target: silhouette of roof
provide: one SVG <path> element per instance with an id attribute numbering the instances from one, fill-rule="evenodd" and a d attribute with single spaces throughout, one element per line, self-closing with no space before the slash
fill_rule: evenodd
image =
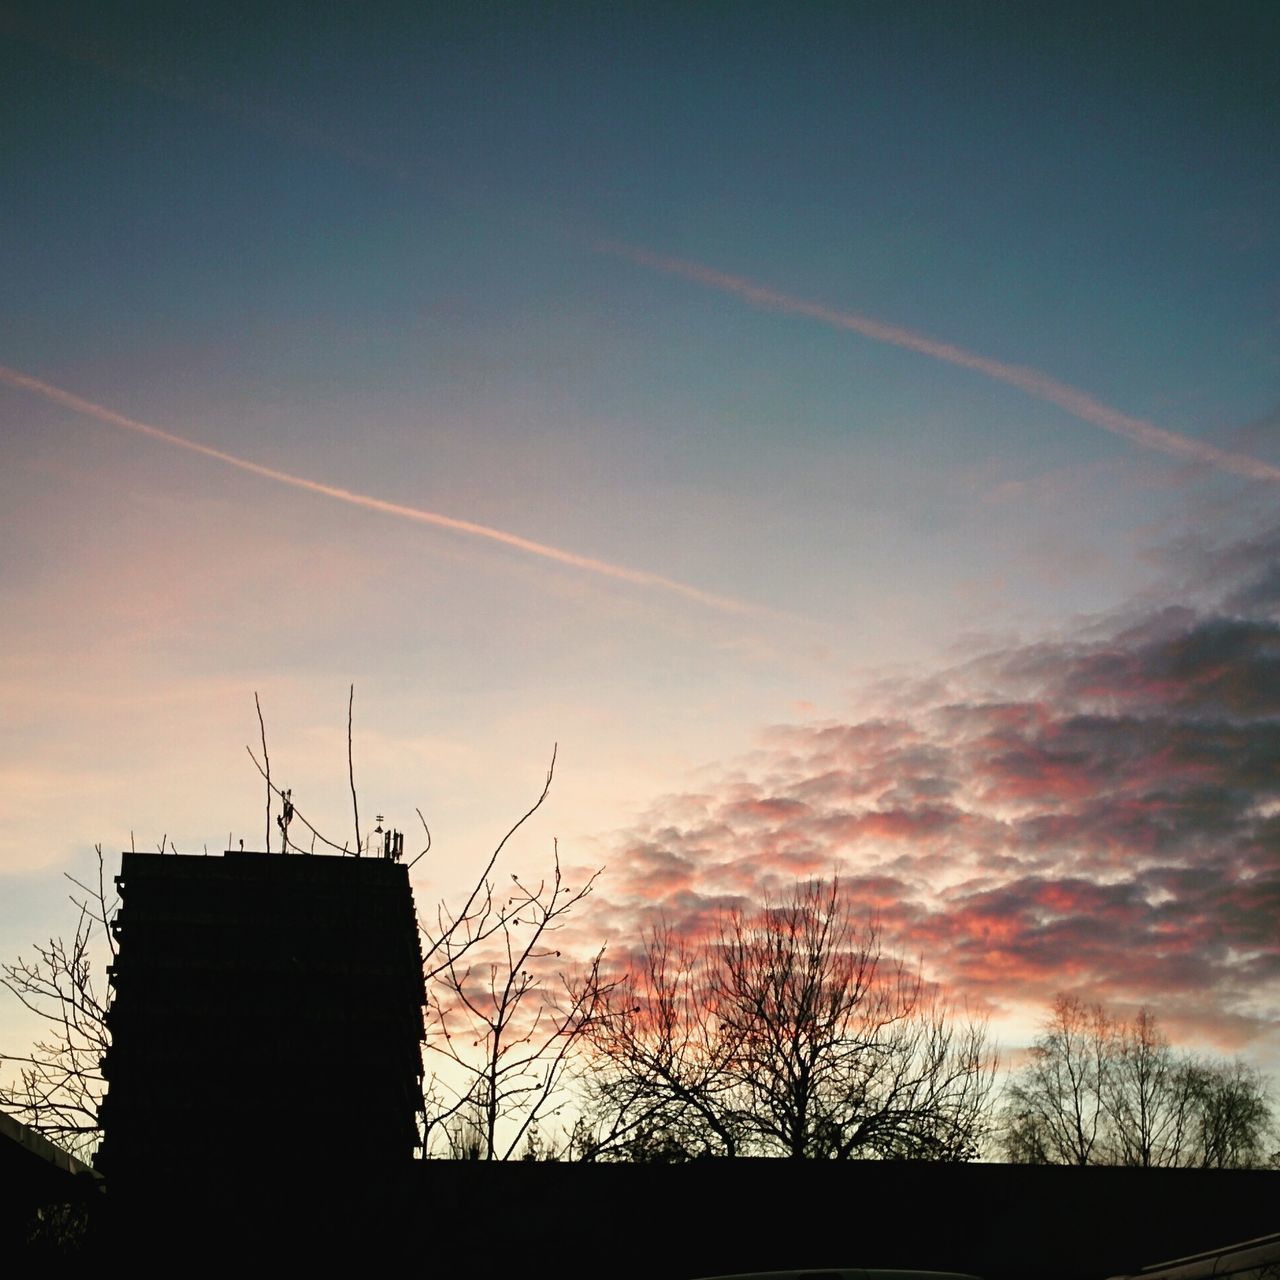
<path id="1" fill-rule="evenodd" d="M 43 1180 L 44 1186 L 58 1184 L 66 1177 L 81 1175 L 97 1177 L 90 1167 L 46 1138 L 40 1133 L 6 1113 L 0 1111 L 0 1186 L 30 1185 L 33 1180 Z"/>
<path id="2" fill-rule="evenodd" d="M 1146 1266 L 1135 1276 L 1113 1277 L 1113 1280 L 1208 1280 L 1212 1277 L 1236 1277 L 1240 1280 L 1260 1280 L 1280 1274 L 1280 1232 L 1226 1245 L 1196 1254 Z"/>

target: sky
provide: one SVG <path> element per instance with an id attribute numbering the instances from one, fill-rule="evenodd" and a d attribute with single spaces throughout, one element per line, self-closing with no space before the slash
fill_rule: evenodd
<path id="1" fill-rule="evenodd" d="M 256 692 L 274 777 L 331 839 L 352 840 L 346 714 L 363 830 L 378 813 L 429 852 L 411 872 L 422 909 L 466 886 L 557 763 L 549 800 L 512 842 L 510 869 L 530 876 L 548 867 L 554 838 L 575 872 L 605 868 L 574 938 L 624 956 L 658 912 L 687 929 L 809 876 L 839 874 L 897 947 L 1016 1047 L 1058 990 L 1155 1013 L 1178 1040 L 1280 1069 L 1280 124 L 1279 11 L 1270 3 L 931 4 L 245 5 L 0 4 L 0 592 L 0 956 L 72 927 L 64 880 L 127 848 L 260 848 L 267 837 Z M 30 1026 L 0 1006 L 6 1044 Z"/>

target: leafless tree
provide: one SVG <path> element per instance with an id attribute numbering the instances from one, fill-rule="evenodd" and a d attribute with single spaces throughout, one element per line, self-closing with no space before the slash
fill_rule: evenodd
<path id="1" fill-rule="evenodd" d="M 583 973 L 570 981 L 555 936 L 594 888 L 598 870 L 577 887 L 565 885 L 557 845 L 550 875 L 533 884 L 512 873 L 508 887 L 500 892 L 494 876 L 500 856 L 511 837 L 545 801 L 554 773 L 554 752 L 541 795 L 498 844 L 470 895 L 456 913 L 440 903 L 434 929 L 427 929 L 428 1048 L 443 1068 L 428 1078 L 425 1145 L 431 1149 L 433 1133 L 442 1135 L 446 1150 L 490 1160 L 510 1159 L 528 1145 L 530 1135 L 563 1105 L 566 1070 L 609 993 L 601 974 L 602 949 L 589 960 Z"/>
<path id="2" fill-rule="evenodd" d="M 1198 1107 L 1198 1071 L 1190 1069 L 1191 1064 L 1180 1061 L 1149 1010 L 1143 1008 L 1130 1023 L 1113 1022 L 1105 1047 L 1106 1057 L 1101 1094 L 1106 1123 L 1106 1153 L 1111 1162 L 1129 1166 L 1156 1167 L 1185 1163 Z"/>
<path id="3" fill-rule="evenodd" d="M 651 929 L 638 961 L 616 984 L 586 1033 L 593 1052 L 580 1082 L 585 1107 L 573 1134 L 575 1155 L 587 1160 L 674 1161 L 705 1155 L 738 1155 L 746 1140 L 733 1107 L 731 1067 L 735 1042 L 714 1016 L 711 994 L 712 972 L 707 949 L 690 945 L 663 922 Z"/>
<path id="4" fill-rule="evenodd" d="M 1280 1139 L 1280 1130 L 1271 1106 L 1271 1084 L 1259 1071 L 1238 1060 L 1215 1063 L 1194 1060 L 1184 1065 L 1194 1103 L 1193 1162 L 1202 1167 L 1218 1168 L 1267 1166 L 1273 1168 L 1280 1167 L 1280 1150 L 1274 1146 Z"/>
<path id="5" fill-rule="evenodd" d="M 1003 1146 L 1010 1161 L 1030 1163 L 1084 1164 L 1094 1162 L 1105 1119 L 1103 1097 L 1109 1062 L 1110 1025 L 1100 1005 L 1087 1005 L 1077 998 L 1059 995 L 1023 1070 L 1011 1081 L 1005 1096 Z"/>
<path id="6" fill-rule="evenodd" d="M 33 956 L 0 965 L 0 983 L 43 1023 L 44 1031 L 25 1055 L 0 1054 L 0 1064 L 18 1069 L 15 1082 L 0 1082 L 0 1107 L 81 1159 L 89 1159 L 99 1140 L 98 1105 L 106 1088 L 100 1061 L 109 1041 L 107 1017 L 111 999 L 110 987 L 99 988 L 93 977 L 99 950 L 115 953 L 111 925 L 119 902 L 107 893 L 101 845 L 96 847 L 98 867 L 97 885 L 87 885 L 68 874 L 75 891 L 69 896 L 79 915 L 70 942 L 58 937 L 35 947 Z"/>
<path id="7" fill-rule="evenodd" d="M 1240 1061 L 1214 1061 L 1174 1050 L 1150 1011 L 1142 1008 L 1130 1022 L 1111 1016 L 1100 1006 L 1060 994 L 1025 1065 L 1009 1082 L 1002 1111 L 1001 1143 L 1007 1158 L 1019 1162 L 1145 1166 L 1248 1167 L 1265 1163 L 1275 1133 L 1268 1100 L 1269 1086 L 1263 1075 Z"/>
<path id="8" fill-rule="evenodd" d="M 663 928 L 652 934 L 641 964 L 617 988 L 587 1033 L 600 1060 L 600 1079 L 593 1089 L 594 1156 L 625 1150 L 627 1142 L 659 1140 L 689 1154 L 702 1150 L 726 1154 L 776 1154 L 799 1158 L 901 1157 L 959 1159 L 975 1154 L 983 1138 L 996 1065 L 981 1022 L 960 1023 L 927 995 L 919 972 L 884 954 L 877 926 L 861 921 L 838 880 L 798 885 L 788 900 L 725 916 L 714 938 L 690 949 Z"/>

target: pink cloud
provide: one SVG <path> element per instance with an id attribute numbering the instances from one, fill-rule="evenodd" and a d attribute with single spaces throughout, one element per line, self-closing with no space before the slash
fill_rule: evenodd
<path id="1" fill-rule="evenodd" d="M 671 858 L 612 902 L 613 919 L 621 928 L 641 928 L 656 910 L 681 927 L 707 930 L 716 902 L 750 902 L 786 890 L 797 879 L 839 872 L 855 900 L 880 919 L 895 948 L 923 958 L 927 972 L 953 994 L 984 1005 L 1040 1003 L 1064 987 L 1119 1004 L 1169 1005 L 1187 1027 L 1230 1028 L 1235 1040 L 1267 1032 L 1280 983 L 1280 864 L 1280 625 L 1266 617 L 1176 610 L 1157 614 L 1119 632 L 995 652 L 936 681 L 947 700 L 932 704 L 904 686 L 905 716 L 854 723 L 771 727 L 752 765 L 718 787 L 657 805 L 640 837 L 651 844 L 644 867 L 657 867 L 656 850 Z M 1257 577 L 1271 571 L 1255 557 L 1243 566 Z"/>

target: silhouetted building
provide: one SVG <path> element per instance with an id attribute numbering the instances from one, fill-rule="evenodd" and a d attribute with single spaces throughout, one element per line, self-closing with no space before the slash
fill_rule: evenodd
<path id="1" fill-rule="evenodd" d="M 124 853 L 117 883 L 122 905 L 113 928 L 119 951 L 109 971 L 116 992 L 109 1017 L 112 1044 L 103 1065 L 109 1088 L 100 1110 L 105 1136 L 96 1163 L 112 1181 L 156 1183 L 180 1171 L 185 1179 L 349 1179 L 399 1166 L 414 1154 L 421 1101 L 424 983 L 414 904 L 405 866 L 388 859 L 229 852 L 219 857 Z"/>

